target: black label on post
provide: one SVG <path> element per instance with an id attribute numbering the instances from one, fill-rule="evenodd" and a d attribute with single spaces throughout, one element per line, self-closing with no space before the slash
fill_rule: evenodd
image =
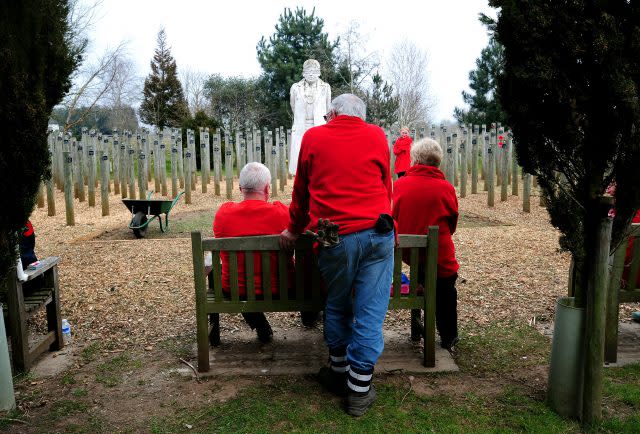
<path id="1" fill-rule="evenodd" d="M 92 150 L 88 150 L 88 154 L 89 156 L 93 156 L 94 155 L 94 151 Z"/>
<path id="2" fill-rule="evenodd" d="M 271 155 L 276 155 L 277 153 L 275 149 L 271 151 Z"/>
<path id="3" fill-rule="evenodd" d="M 172 148 L 171 152 L 173 153 L 177 153 L 178 151 L 178 149 L 176 148 Z"/>
<path id="4" fill-rule="evenodd" d="M 447 153 L 452 153 L 452 148 L 448 148 L 447 151 Z"/>
<path id="5" fill-rule="evenodd" d="M 457 138 L 457 133 L 453 133 L 452 137 L 455 138 Z"/>
<path id="6" fill-rule="evenodd" d="M 460 149 L 465 149 L 465 144 L 460 144 Z"/>
<path id="7" fill-rule="evenodd" d="M 146 159 L 145 158 L 145 154 L 144 153 L 140 153 L 139 155 L 139 159 L 142 160 Z"/>
<path id="8" fill-rule="evenodd" d="M 474 138 L 472 140 L 472 145 L 477 145 L 477 140 L 478 139 Z"/>
<path id="9" fill-rule="evenodd" d="M 82 145 L 78 145 L 77 149 L 78 151 L 82 151 L 83 150 L 83 146 Z"/>
<path id="10" fill-rule="evenodd" d="M 492 154 L 492 149 L 490 146 L 487 150 L 488 155 L 489 154 Z"/>
<path id="11" fill-rule="evenodd" d="M 216 146 L 214 146 L 213 151 L 215 152 L 219 152 L 220 148 Z"/>
<path id="12" fill-rule="evenodd" d="M 102 161 L 106 161 L 108 160 L 108 156 L 107 155 L 103 155 L 101 158 Z"/>
<path id="13" fill-rule="evenodd" d="M 125 146 L 124 144 L 120 146 L 121 151 L 122 150 L 125 150 L 126 148 L 126 144 Z"/>
<path id="14" fill-rule="evenodd" d="M 166 146 L 163 144 L 161 144 L 160 147 L 160 149 L 165 149 Z"/>
<path id="15" fill-rule="evenodd" d="M 70 155 L 67 159 L 67 163 L 71 164 L 72 162 L 72 158 Z"/>
<path id="16" fill-rule="evenodd" d="M 205 149 L 206 148 L 206 144 L 204 143 L 202 143 L 201 146 L 202 149 Z"/>
<path id="17" fill-rule="evenodd" d="M 129 149 L 128 151 L 129 155 L 135 154 L 134 153 L 135 151 L 133 149 Z"/>
<path id="18" fill-rule="evenodd" d="M 190 158 L 191 156 L 191 152 L 187 152 L 185 155 L 186 158 Z"/>
<path id="19" fill-rule="evenodd" d="M 114 145 L 118 145 L 119 143 L 119 141 L 118 140 L 114 140 Z"/>

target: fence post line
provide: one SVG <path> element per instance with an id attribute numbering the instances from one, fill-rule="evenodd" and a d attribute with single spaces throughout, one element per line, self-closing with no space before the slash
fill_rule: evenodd
<path id="1" fill-rule="evenodd" d="M 73 161 L 70 151 L 63 151 L 64 188 L 65 206 L 66 219 L 66 223 L 69 227 L 75 225 L 73 195 L 72 167 Z"/>
<path id="2" fill-rule="evenodd" d="M 51 178 L 46 181 L 47 208 L 47 216 L 56 216 L 55 201 L 54 180 Z"/>
<path id="3" fill-rule="evenodd" d="M 146 192 L 148 184 L 147 171 L 146 167 L 147 163 L 145 151 L 145 140 L 143 139 L 140 147 L 138 153 L 138 194 L 140 199 L 146 199 Z"/>
<path id="4" fill-rule="evenodd" d="M 511 133 L 509 133 L 507 137 L 508 137 L 509 145 L 511 149 L 511 165 L 512 163 L 511 177 L 512 195 L 518 196 L 519 194 L 518 180 L 519 176 L 518 171 L 518 165 L 515 150 Z"/>
<path id="5" fill-rule="evenodd" d="M 171 165 L 171 185 L 172 197 L 175 197 L 178 193 L 178 169 L 177 165 L 178 155 L 178 150 L 174 142 L 171 147 L 171 161 L 170 159 Z"/>
<path id="6" fill-rule="evenodd" d="M 202 181 L 201 186 L 202 193 L 207 193 L 208 175 L 208 162 L 206 156 L 207 151 L 207 147 L 205 143 L 205 134 L 203 129 L 201 127 L 200 132 L 200 154 L 201 176 Z"/>
<path id="7" fill-rule="evenodd" d="M 277 146 L 274 145 L 272 131 L 268 131 L 264 137 L 265 139 L 265 160 L 268 160 L 269 165 L 269 169 L 271 173 L 271 194 L 274 198 L 278 197 L 278 190 L 277 179 L 278 181 L 277 166 L 278 162 L 277 155 Z M 267 155 L 269 156 L 267 159 Z"/>
<path id="8" fill-rule="evenodd" d="M 109 158 L 106 152 L 101 150 L 100 160 L 101 184 L 100 182 L 101 200 L 102 216 L 109 216 L 109 187 L 110 183 L 109 178 Z"/>
<path id="9" fill-rule="evenodd" d="M 478 126 L 474 124 L 472 128 L 471 145 L 471 180 L 472 178 L 471 193 L 473 194 L 477 194 L 478 180 L 478 145 L 477 138 Z"/>
<path id="10" fill-rule="evenodd" d="M 463 139 L 460 145 L 461 164 L 460 177 L 460 197 L 465 198 L 467 194 L 467 171 L 468 167 L 467 158 L 467 152 L 466 148 L 469 137 L 467 130 L 465 129 L 463 133 Z"/>
<path id="11" fill-rule="evenodd" d="M 127 167 L 128 165 L 129 191 L 129 196 L 132 200 L 136 198 L 135 175 L 135 158 L 136 150 L 129 140 L 128 151 L 127 149 L 128 155 L 128 162 Z M 139 197 L 139 199 L 144 199 L 144 197 Z"/>
<path id="12" fill-rule="evenodd" d="M 529 213 L 531 209 L 530 197 L 531 189 L 531 175 L 528 173 L 524 173 L 523 180 L 523 211 Z"/>
<path id="13" fill-rule="evenodd" d="M 120 140 L 119 151 L 119 168 L 120 188 L 121 198 L 128 198 L 128 188 L 127 184 L 128 180 L 127 171 L 127 165 L 126 144 L 124 140 Z"/>
<path id="14" fill-rule="evenodd" d="M 213 136 L 213 167 L 214 189 L 214 193 L 216 196 L 220 196 L 221 165 L 221 149 L 220 134 L 217 128 Z"/>
<path id="15" fill-rule="evenodd" d="M 445 168 L 446 178 L 453 186 L 454 183 L 454 175 L 453 164 L 452 157 L 453 159 L 452 139 L 451 135 L 447 135 L 446 138 L 446 159 L 445 157 L 446 164 Z"/>
<path id="16" fill-rule="evenodd" d="M 277 132 L 279 157 L 280 177 L 280 191 L 284 192 L 288 174 L 288 168 L 286 162 L 287 157 L 286 148 L 284 142 L 285 141 L 284 134 L 285 134 L 281 126 Z"/>
<path id="17" fill-rule="evenodd" d="M 163 133 L 159 133 L 159 152 L 160 174 L 161 192 L 163 196 L 167 196 L 168 194 L 167 180 L 166 157 L 166 145 L 164 141 L 164 137 Z"/>
<path id="18" fill-rule="evenodd" d="M 45 198 L 44 183 L 41 181 L 39 184 L 37 196 L 37 207 L 40 208 L 44 208 L 45 204 Z"/>

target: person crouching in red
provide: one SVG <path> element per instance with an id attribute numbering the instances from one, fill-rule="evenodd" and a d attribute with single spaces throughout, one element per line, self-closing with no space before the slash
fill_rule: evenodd
<path id="1" fill-rule="evenodd" d="M 399 177 L 403 177 L 410 166 L 410 151 L 413 140 L 409 135 L 409 129 L 407 126 L 403 126 L 400 131 L 400 136 L 393 145 L 393 152 L 395 156 L 394 172 Z"/>
<path id="2" fill-rule="evenodd" d="M 269 204 L 271 174 L 268 168 L 261 163 L 253 162 L 244 166 L 239 175 L 240 190 L 243 196 L 243 202 L 228 202 L 221 205 L 214 218 L 213 227 L 214 237 L 220 238 L 265 235 L 280 234 L 289 224 L 289 211 L 287 206 L 278 201 Z M 245 320 L 252 329 L 256 329 L 258 338 L 261 342 L 266 343 L 271 341 L 273 333 L 270 325 L 263 312 L 246 312 L 242 314 Z M 260 253 L 256 252 L 254 256 L 254 277 L 256 296 L 257 300 L 262 298 L 262 273 Z M 240 297 L 246 297 L 245 266 L 245 254 L 239 253 L 237 257 L 238 263 L 238 284 Z M 228 296 L 230 285 L 229 258 L 228 252 L 221 252 L 223 293 Z M 272 294 L 277 297 L 279 284 L 278 275 L 278 254 L 272 251 L 270 260 L 271 268 L 271 284 Z M 302 323 L 311 327 L 318 317 L 317 312 L 302 312 Z M 293 282 L 293 261 L 289 257 L 289 282 Z"/>
<path id="3" fill-rule="evenodd" d="M 441 347 L 450 350 L 454 347 L 458 340 L 457 319 L 457 291 L 455 286 L 459 265 L 456 259 L 452 236 L 456 229 L 458 218 L 458 204 L 455 189 L 445 178 L 444 173 L 438 168 L 442 159 L 442 149 L 436 141 L 426 138 L 415 142 L 410 150 L 411 166 L 407 171 L 405 176 L 397 180 L 394 185 L 392 214 L 398 225 L 398 234 L 426 234 L 430 225 L 437 225 L 439 229 L 436 299 L 436 327 L 441 339 Z M 424 265 L 424 255 L 420 259 Z M 408 263 L 409 258 L 402 258 Z M 420 271 L 419 276 L 425 275 Z"/>

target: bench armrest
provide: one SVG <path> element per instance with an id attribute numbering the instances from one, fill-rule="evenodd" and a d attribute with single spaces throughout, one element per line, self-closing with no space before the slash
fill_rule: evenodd
<path id="1" fill-rule="evenodd" d="M 27 280 L 28 281 L 32 280 L 41 275 L 58 264 L 61 258 L 57 257 L 48 257 L 39 261 L 40 263 L 37 269 L 33 270 L 24 270 L 28 277 Z"/>

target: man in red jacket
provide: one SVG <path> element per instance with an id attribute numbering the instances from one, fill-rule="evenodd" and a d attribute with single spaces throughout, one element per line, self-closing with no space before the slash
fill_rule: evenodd
<path id="1" fill-rule="evenodd" d="M 455 286 L 459 265 L 456 259 L 452 236 L 456 229 L 458 217 L 458 204 L 455 189 L 445 178 L 443 172 L 438 169 L 442 158 L 442 150 L 439 144 L 431 139 L 422 139 L 412 145 L 411 154 L 412 165 L 403 178 L 397 180 L 394 185 L 393 204 L 393 216 L 398 225 L 398 232 L 402 234 L 426 234 L 430 225 L 439 225 L 438 259 L 436 293 L 436 324 L 441 340 L 441 347 L 451 350 L 458 340 L 457 321 L 457 292 Z M 410 258 L 404 258 L 407 263 Z"/>
<path id="2" fill-rule="evenodd" d="M 319 374 L 319 381 L 334 393 L 347 394 L 346 410 L 350 415 L 361 416 L 375 401 L 376 393 L 371 383 L 374 367 L 383 349 L 384 344 L 382 328 L 389 301 L 389 289 L 392 278 L 394 238 L 393 222 L 390 216 L 391 183 L 389 166 L 390 156 L 384 132 L 379 127 L 365 123 L 366 109 L 364 102 L 354 94 L 343 94 L 334 99 L 326 116 L 327 124 L 309 129 L 303 136 L 290 208 L 290 223 L 281 236 L 281 246 L 291 249 L 298 235 L 310 225 L 309 229 L 315 229 L 318 219 L 328 219 L 339 226 L 339 242 L 333 246 L 320 248 L 317 262 L 328 289 L 325 316 L 324 334 L 330 355 L 330 367 L 322 369 Z"/>
<path id="3" fill-rule="evenodd" d="M 241 202 L 228 202 L 223 204 L 216 213 L 213 225 L 214 237 L 219 238 L 278 234 L 289 224 L 289 216 L 288 207 L 278 201 L 269 204 L 271 174 L 268 168 L 261 163 L 253 162 L 248 164 L 241 170 L 239 178 L 240 189 L 245 199 Z M 245 312 L 241 314 L 252 329 L 256 329 L 259 340 L 264 343 L 271 341 L 273 332 L 263 312 Z M 262 270 L 260 252 L 254 252 L 254 286 L 258 300 L 262 297 Z M 238 275 L 239 297 L 246 297 L 245 266 L 245 255 L 241 253 L 237 256 L 238 266 Z M 230 291 L 229 252 L 221 252 L 223 290 L 227 296 Z M 278 296 L 278 253 L 271 252 L 271 289 L 274 296 Z M 318 316 L 318 312 L 301 312 L 302 321 L 305 326 L 312 326 Z M 289 258 L 288 269 L 290 275 L 288 281 L 293 283 L 293 261 Z"/>

